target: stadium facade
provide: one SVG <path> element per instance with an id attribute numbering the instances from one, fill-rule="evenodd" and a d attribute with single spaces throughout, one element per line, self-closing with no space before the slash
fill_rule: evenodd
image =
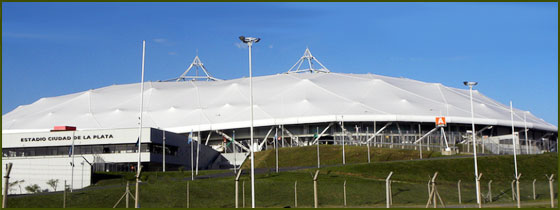
<path id="1" fill-rule="evenodd" d="M 167 81 L 150 82 L 144 83 L 144 127 L 163 130 L 181 135 L 185 140 L 190 132 L 200 133 L 201 144 L 210 147 L 219 152 L 235 166 L 243 161 L 238 155 L 248 152 L 251 146 L 258 150 L 273 148 L 275 138 L 281 146 L 302 146 L 316 144 L 340 144 L 343 137 L 347 144 L 384 146 L 417 149 L 420 144 L 429 149 L 451 148 L 458 152 L 468 152 L 469 137 L 472 133 L 469 89 L 460 89 L 445 86 L 439 83 L 428 83 L 406 78 L 399 78 L 370 74 L 351 74 L 330 72 L 306 50 L 303 57 L 286 73 L 253 77 L 254 107 L 255 145 L 249 145 L 250 108 L 249 103 L 249 78 L 222 80 L 211 77 L 198 57 L 179 78 Z M 10 141 L 19 141 L 13 135 L 29 135 L 39 132 L 47 132 L 58 124 L 76 126 L 81 132 L 138 128 L 139 119 L 140 83 L 110 86 L 62 96 L 43 98 L 29 105 L 23 105 L 2 116 L 3 149 L 21 149 L 32 146 L 20 144 L 15 148 Z M 518 153 L 540 153 L 557 149 L 557 127 L 526 111 L 513 108 L 513 122 L 509 106 L 502 104 L 474 90 L 473 94 L 475 133 L 482 152 L 502 154 L 512 152 L 512 139 L 519 144 Z M 201 68 L 207 77 L 186 77 L 191 68 Z M 443 131 L 436 128 L 435 117 L 445 117 L 447 125 Z M 138 138 L 131 136 L 121 141 L 133 144 Z M 3 161 L 14 158 L 3 154 Z M 516 135 L 512 138 L 512 122 Z M 310 64 L 306 70 L 300 67 L 306 64 Z M 321 68 L 314 68 L 313 63 L 319 64 Z"/>

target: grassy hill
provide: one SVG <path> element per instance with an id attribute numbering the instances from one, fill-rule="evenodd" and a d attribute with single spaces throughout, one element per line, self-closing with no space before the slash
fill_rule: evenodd
<path id="1" fill-rule="evenodd" d="M 427 187 L 428 175 L 432 175 L 435 171 L 439 171 L 438 188 L 443 199 L 447 205 L 458 205 L 456 180 L 462 179 L 462 202 L 474 208 L 475 198 L 472 165 L 472 158 L 456 158 L 454 159 L 429 159 L 408 161 L 380 162 L 321 168 L 318 184 L 320 207 L 342 207 L 343 195 L 343 182 L 347 180 L 347 193 L 348 207 L 385 207 L 385 177 L 389 171 L 394 171 L 392 188 L 393 196 L 394 207 L 423 207 L 427 199 Z M 256 175 L 256 207 L 275 207 L 294 206 L 294 183 L 298 181 L 298 207 L 313 207 L 313 185 L 311 173 L 317 169 L 307 169 L 294 171 L 277 173 L 270 172 Z M 183 172 L 145 172 L 140 191 L 140 205 L 144 208 L 186 207 L 186 179 L 190 178 L 190 171 Z M 531 179 L 537 178 L 537 200 L 546 203 L 536 205 L 545 207 L 548 200 L 548 184 L 543 174 L 557 173 L 558 169 L 557 154 L 546 154 L 542 155 L 518 155 L 519 171 L 523 174 L 521 184 L 522 206 L 533 204 Z M 510 182 L 513 172 L 512 156 L 479 157 L 479 169 L 484 175 L 482 181 L 482 193 L 487 194 L 487 183 L 489 179 L 495 179 L 492 187 L 493 203 L 512 207 L 516 204 L 511 199 Z M 190 208 L 202 207 L 234 207 L 234 176 L 220 178 L 190 180 Z M 124 192 L 124 178 L 115 178 L 100 181 L 88 191 L 76 191 L 68 196 L 67 207 L 112 207 Z M 11 197 L 8 203 L 10 207 L 62 207 L 62 193 L 55 194 Z M 246 207 L 250 207 L 250 176 L 242 175 L 240 183 L 240 192 L 245 181 L 245 198 Z M 408 157 L 397 150 L 383 150 L 386 153 L 378 153 L 379 160 L 387 160 L 396 157 Z M 226 170 L 201 172 L 205 174 L 220 173 L 233 173 Z M 326 157 L 332 156 L 334 164 L 338 154 L 329 154 L 325 152 Z M 126 172 L 112 175 L 129 176 Z M 383 159 L 380 154 L 386 154 L 387 159 Z M 117 207 L 125 207 L 123 202 Z M 134 185 L 130 189 L 134 193 Z M 134 203 L 131 198 L 131 208 Z M 299 156 L 294 154 L 293 158 Z"/>
<path id="2" fill-rule="evenodd" d="M 305 147 L 292 147 L 279 148 L 279 167 L 308 166 L 317 166 L 317 151 L 316 146 L 307 146 Z M 370 158 L 372 162 L 399 160 L 408 160 L 419 159 L 420 155 L 418 150 L 407 150 L 383 148 L 377 148 L 371 147 L 370 152 Z M 320 145 L 320 155 L 321 165 L 331 165 L 342 164 L 342 146 L 338 145 Z M 367 147 L 361 146 L 345 146 L 346 164 L 362 163 L 367 163 Z M 275 149 L 271 149 L 255 153 L 255 168 L 275 168 Z M 424 151 L 422 152 L 423 158 L 438 157 L 442 155 L 439 151 Z M 248 168 L 248 158 L 242 168 Z"/>

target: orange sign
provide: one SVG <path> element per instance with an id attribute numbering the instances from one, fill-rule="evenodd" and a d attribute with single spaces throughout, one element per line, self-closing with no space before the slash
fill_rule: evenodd
<path id="1" fill-rule="evenodd" d="M 440 127 L 444 127 L 446 126 L 446 122 L 445 117 L 436 117 L 436 121 L 435 121 L 437 126 Z"/>

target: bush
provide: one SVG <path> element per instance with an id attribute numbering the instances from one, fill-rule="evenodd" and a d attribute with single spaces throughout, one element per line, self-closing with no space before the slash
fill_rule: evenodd
<path id="1" fill-rule="evenodd" d="M 41 191 L 40 187 L 36 184 L 31 185 L 27 186 L 26 185 L 25 190 L 28 191 L 30 193 L 36 193 L 41 192 Z"/>

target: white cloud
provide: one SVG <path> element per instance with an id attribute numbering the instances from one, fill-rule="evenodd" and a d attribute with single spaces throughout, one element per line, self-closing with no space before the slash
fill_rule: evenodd
<path id="1" fill-rule="evenodd" d="M 167 41 L 166 39 L 162 38 L 157 38 L 153 39 L 154 42 L 159 43 L 163 43 Z"/>
<path id="2" fill-rule="evenodd" d="M 234 43 L 234 47 L 235 46 L 240 49 L 248 48 L 247 47 L 247 45 L 243 43 L 239 42 L 235 42 L 237 43 Z"/>

